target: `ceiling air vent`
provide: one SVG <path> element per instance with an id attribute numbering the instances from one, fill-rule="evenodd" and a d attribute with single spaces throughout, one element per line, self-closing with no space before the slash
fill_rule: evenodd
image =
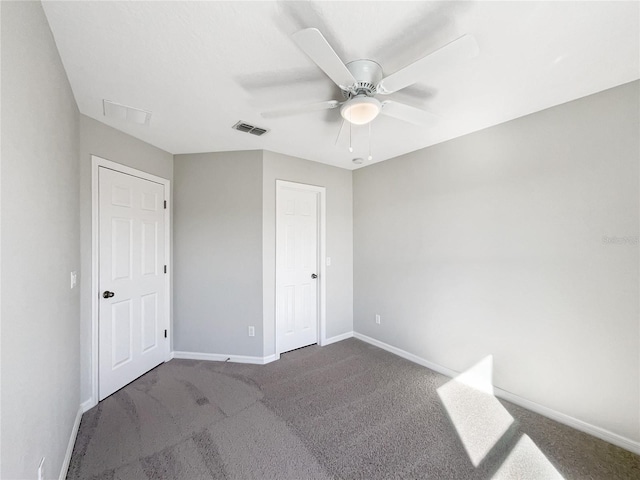
<path id="1" fill-rule="evenodd" d="M 151 116 L 151 112 L 124 105 L 104 99 L 103 102 L 103 110 L 104 116 L 112 118 L 142 125 L 149 125 Z"/>
<path id="2" fill-rule="evenodd" d="M 260 136 L 268 132 L 269 130 L 252 125 L 245 122 L 239 121 L 232 128 L 237 130 L 255 135 Z"/>

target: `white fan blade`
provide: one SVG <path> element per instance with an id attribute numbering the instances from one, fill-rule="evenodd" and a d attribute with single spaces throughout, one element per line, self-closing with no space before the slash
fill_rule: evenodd
<path id="1" fill-rule="evenodd" d="M 299 47 L 302 50 L 321 68 L 330 79 L 340 87 L 344 89 L 351 86 L 356 83 L 356 80 L 319 30 L 315 28 L 308 28 L 292 34 L 292 37 Z"/>
<path id="2" fill-rule="evenodd" d="M 438 69 L 442 69 L 466 59 L 472 58 L 478 55 L 479 51 L 478 46 L 474 38 L 469 35 L 464 35 L 433 52 L 381 80 L 377 87 L 377 92 L 381 94 L 387 94 L 395 92 L 424 79 L 428 78 L 428 74 Z"/>
<path id="3" fill-rule="evenodd" d="M 274 118 L 316 111 L 326 110 L 336 108 L 342 104 L 334 99 L 329 101 L 321 102 L 303 105 L 270 111 L 261 113 L 262 118 Z"/>
<path id="4" fill-rule="evenodd" d="M 439 117 L 436 115 L 426 111 L 401 103 L 393 101 L 384 101 L 382 104 L 381 114 L 395 118 L 400 120 L 419 125 L 426 126 L 433 124 Z"/>

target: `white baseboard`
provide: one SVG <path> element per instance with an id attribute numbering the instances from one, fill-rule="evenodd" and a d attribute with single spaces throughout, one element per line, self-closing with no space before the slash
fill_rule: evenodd
<path id="1" fill-rule="evenodd" d="M 263 357 L 235 355 L 231 354 L 222 354 L 191 352 L 178 351 L 171 351 L 168 359 L 184 359 L 195 360 L 218 361 L 223 362 L 227 361 L 237 363 L 255 364 L 262 365 L 270 363 L 279 359 L 281 355 L 277 354 L 268 355 Z M 325 346 L 354 336 L 354 332 L 350 331 L 327 339 L 323 342 L 323 346 Z"/>
<path id="2" fill-rule="evenodd" d="M 625 449 L 640 456 L 640 442 L 635 441 L 617 434 L 541 405 L 502 389 L 494 387 L 495 396 L 551 419 Z M 403 350 L 357 332 L 353 332 L 353 337 L 392 353 L 444 375 L 453 378 L 460 373 L 427 360 Z"/>
<path id="3" fill-rule="evenodd" d="M 403 350 L 357 332 L 354 332 L 353 336 L 358 339 L 378 347 L 384 350 L 388 351 L 408 360 L 423 366 L 449 377 L 454 377 L 460 373 L 431 362 L 416 355 L 410 353 Z"/>
<path id="4" fill-rule="evenodd" d="M 275 355 L 271 355 L 266 357 L 247 356 L 228 354 L 220 354 L 206 353 L 190 352 L 174 351 L 171 358 L 180 359 L 216 361 L 223 362 L 227 361 L 235 363 L 257 364 L 262 365 L 276 360 Z"/>
<path id="5" fill-rule="evenodd" d="M 264 357 L 263 358 L 264 361 L 263 364 L 271 363 L 272 362 L 280 359 L 280 355 L 276 354 L 274 354 Z"/>
<path id="6" fill-rule="evenodd" d="M 605 429 L 588 423 L 531 401 L 512 393 L 494 386 L 494 392 L 495 396 L 503 399 L 546 417 L 586 433 L 639 455 L 640 455 L 640 443 L 627 438 Z"/>
<path id="7" fill-rule="evenodd" d="M 84 412 L 82 406 L 79 406 L 71 433 L 67 448 L 61 469 L 59 477 L 60 480 L 65 480 L 67 476 L 69 466 L 79 428 L 82 415 Z"/>
<path id="8" fill-rule="evenodd" d="M 91 398 L 85 401 L 86 402 L 81 403 L 80 407 L 82 411 L 82 413 L 84 413 L 94 407 L 94 406 L 98 404 Z"/>
<path id="9" fill-rule="evenodd" d="M 323 343 L 322 342 L 322 346 L 326 346 L 346 339 L 351 338 L 355 335 L 353 331 L 350 331 L 336 336 L 325 339 Z"/>

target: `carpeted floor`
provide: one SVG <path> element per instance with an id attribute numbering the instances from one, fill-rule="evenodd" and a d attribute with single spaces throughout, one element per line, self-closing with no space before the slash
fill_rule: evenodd
<path id="1" fill-rule="evenodd" d="M 280 360 L 264 366 L 201 361 L 173 360 L 154 369 L 84 414 L 69 468 L 67 479 L 315 479 L 338 478 L 378 479 L 399 478 L 464 479 L 534 478 L 597 479 L 640 479 L 640 457 L 595 438 L 493 397 L 483 399 L 465 398 L 465 388 L 450 383 L 451 379 L 353 338 L 321 348 L 313 346 L 284 354 Z"/>

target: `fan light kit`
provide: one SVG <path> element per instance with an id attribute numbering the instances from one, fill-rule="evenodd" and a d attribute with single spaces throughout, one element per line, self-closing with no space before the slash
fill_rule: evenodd
<path id="1" fill-rule="evenodd" d="M 344 103 L 341 108 L 341 114 L 344 119 L 355 125 L 363 125 L 368 123 L 375 119 L 381 110 L 381 102 L 374 98 L 362 95 L 358 95 Z"/>
<path id="2" fill-rule="evenodd" d="M 380 114 L 410 123 L 426 126 L 433 124 L 437 116 L 419 108 L 392 100 L 377 100 L 376 95 L 389 95 L 405 88 L 427 77 L 432 72 L 447 66 L 454 62 L 477 56 L 479 48 L 471 35 L 464 35 L 419 59 L 407 66 L 385 77 L 381 66 L 372 60 L 360 59 L 345 64 L 317 28 L 308 28 L 292 34 L 292 38 L 298 46 L 341 90 L 344 101 L 332 100 L 303 105 L 261 113 L 264 118 L 273 118 L 315 111 L 339 108 L 344 122 L 349 122 L 350 130 L 349 152 L 353 151 L 351 143 L 351 125 L 369 125 Z M 369 159 L 371 159 L 370 144 L 369 140 Z"/>

